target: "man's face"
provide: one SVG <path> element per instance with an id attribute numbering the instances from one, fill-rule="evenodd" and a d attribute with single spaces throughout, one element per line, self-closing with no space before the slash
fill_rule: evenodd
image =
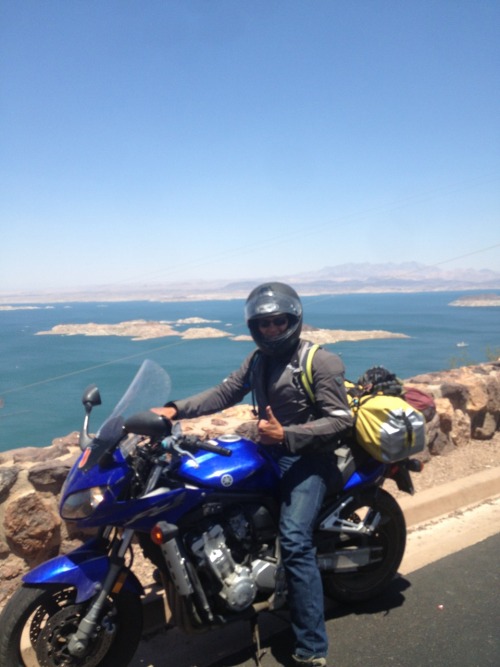
<path id="1" fill-rule="evenodd" d="M 279 315 L 265 317 L 258 320 L 259 331 L 264 338 L 270 340 L 282 335 L 286 330 L 288 326 L 288 319 L 287 315 L 281 314 Z"/>

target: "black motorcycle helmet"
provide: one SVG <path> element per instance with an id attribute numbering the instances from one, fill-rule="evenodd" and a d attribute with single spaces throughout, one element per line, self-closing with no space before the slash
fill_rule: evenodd
<path id="1" fill-rule="evenodd" d="M 295 348 L 299 340 L 302 327 L 302 305 L 299 297 L 293 288 L 283 283 L 277 282 L 271 282 L 257 286 L 248 296 L 245 307 L 245 318 L 253 339 L 260 350 L 264 353 L 271 356 L 284 356 Z M 288 315 L 288 326 L 284 333 L 271 340 L 266 340 L 262 334 L 257 324 L 258 320 L 267 316 L 274 316 L 284 314 Z"/>

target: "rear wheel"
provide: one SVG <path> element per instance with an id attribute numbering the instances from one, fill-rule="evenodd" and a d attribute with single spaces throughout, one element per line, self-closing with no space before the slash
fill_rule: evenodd
<path id="1" fill-rule="evenodd" d="M 0 667 L 119 667 L 124 667 L 130 662 L 140 640 L 142 632 L 142 604 L 138 595 L 125 592 L 109 598 L 95 638 L 91 641 L 84 655 L 78 658 L 71 655 L 68 650 L 68 642 L 87 610 L 88 603 L 75 604 L 75 589 L 58 587 L 42 588 L 23 586 L 14 595 L 4 609 L 0 618 Z"/>
<path id="2" fill-rule="evenodd" d="M 341 514 L 341 519 L 357 524 L 361 523 L 370 512 L 373 517 L 373 512 L 380 514 L 380 521 L 372 535 L 341 533 L 333 547 L 329 550 L 328 542 L 331 548 L 333 540 L 329 538 L 320 544 L 319 551 L 342 549 L 347 551 L 368 548 L 373 555 L 372 562 L 361 566 L 354 572 L 322 572 L 325 595 L 341 602 L 368 600 L 377 596 L 387 587 L 395 575 L 403 557 L 406 543 L 406 525 L 403 513 L 395 499 L 383 489 L 377 489 L 376 493 L 370 492 L 362 493 L 346 506 Z"/>

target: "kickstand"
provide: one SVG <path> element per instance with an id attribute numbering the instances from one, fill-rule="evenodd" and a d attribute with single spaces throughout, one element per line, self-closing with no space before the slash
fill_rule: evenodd
<path id="1" fill-rule="evenodd" d="M 252 642 L 254 654 L 254 659 L 257 667 L 262 667 L 261 661 L 261 657 L 265 654 L 261 652 L 260 635 L 258 621 L 258 615 L 254 615 L 250 620 L 252 636 Z"/>

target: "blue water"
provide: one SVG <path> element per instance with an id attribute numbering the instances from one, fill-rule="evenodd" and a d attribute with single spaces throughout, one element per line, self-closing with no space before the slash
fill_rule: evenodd
<path id="1" fill-rule="evenodd" d="M 46 446 L 54 439 L 80 428 L 83 413 L 80 398 L 85 386 L 96 382 L 100 388 L 104 405 L 95 411 L 95 426 L 100 423 L 124 391 L 143 359 L 152 358 L 167 369 L 172 379 L 172 398 L 185 396 L 204 389 L 220 381 L 235 368 L 253 347 L 252 342 L 236 342 L 226 338 L 184 341 L 177 337 L 140 341 L 117 337 L 37 336 L 36 332 L 64 323 L 116 323 L 133 319 L 173 321 L 194 316 L 221 322 L 207 325 L 223 329 L 236 335 L 246 333 L 242 320 L 243 300 L 167 303 L 135 302 L 102 304 L 98 303 L 53 304 L 49 309 L 0 311 L 0 436 L 0 451 L 29 445 Z M 341 295 L 304 298 L 305 322 L 316 327 L 353 330 L 381 329 L 409 335 L 409 339 L 392 339 L 341 343 L 325 347 L 342 355 L 349 378 L 355 379 L 372 365 L 385 365 L 403 379 L 422 373 L 448 369 L 455 366 L 486 361 L 491 351 L 500 352 L 500 308 L 450 308 L 449 303 L 465 293 L 442 293 L 363 295 Z M 468 342 L 468 348 L 456 348 L 459 341 Z"/>

